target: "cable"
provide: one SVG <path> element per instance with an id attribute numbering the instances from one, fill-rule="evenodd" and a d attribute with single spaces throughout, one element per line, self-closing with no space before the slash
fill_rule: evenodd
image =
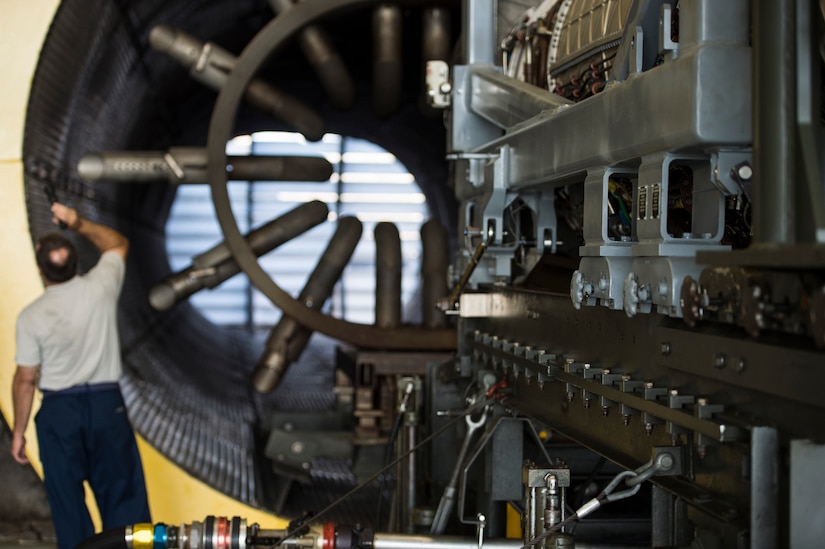
<path id="1" fill-rule="evenodd" d="M 393 452 L 393 448 L 395 444 L 400 426 L 403 419 L 403 414 L 398 413 L 393 424 L 390 436 L 387 443 L 387 447 L 384 462 L 385 467 L 390 462 Z M 384 491 L 387 479 L 387 475 L 382 475 L 377 499 L 376 518 L 375 523 L 376 527 L 380 527 L 382 516 L 382 505 L 384 498 Z"/>
<path id="2" fill-rule="evenodd" d="M 451 427 L 468 415 L 483 407 L 495 402 L 495 398 L 483 400 L 472 405 L 414 446 L 365 480 L 309 518 L 316 520 L 323 516 L 346 500 L 351 496 L 374 481 L 381 475 L 426 444 Z M 302 521 L 301 523 L 291 527 L 282 538 L 268 547 L 272 548 L 279 547 L 285 541 L 301 534 L 302 530 L 305 526 Z"/>
<path id="3" fill-rule="evenodd" d="M 384 463 L 386 467 L 393 455 L 393 450 L 404 415 L 406 412 L 410 397 L 414 386 L 410 380 L 407 385 L 394 421 L 390 436 L 388 440 Z M 376 517 L 375 526 L 380 527 L 381 523 L 382 505 L 384 497 L 384 491 L 387 475 L 382 475 L 377 501 Z"/>
<path id="4" fill-rule="evenodd" d="M 518 549 L 528 549 L 542 542 L 553 534 L 574 521 L 579 520 L 590 514 L 606 504 L 633 496 L 640 490 L 641 484 L 663 468 L 661 461 L 657 459 L 654 463 L 652 460 L 634 471 L 627 470 L 619 473 L 612 480 L 598 495 L 582 505 L 574 513 L 537 536 L 523 545 Z M 623 481 L 627 488 L 617 492 L 615 490 Z"/>

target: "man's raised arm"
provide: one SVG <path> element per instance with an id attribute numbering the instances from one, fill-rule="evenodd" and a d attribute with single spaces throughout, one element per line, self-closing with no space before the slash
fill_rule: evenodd
<path id="1" fill-rule="evenodd" d="M 88 239 L 102 252 L 112 252 L 117 253 L 125 260 L 128 252 L 129 242 L 125 236 L 113 228 L 93 222 L 80 216 L 76 210 L 56 202 L 51 205 L 54 223 L 62 221 L 70 228 Z"/>

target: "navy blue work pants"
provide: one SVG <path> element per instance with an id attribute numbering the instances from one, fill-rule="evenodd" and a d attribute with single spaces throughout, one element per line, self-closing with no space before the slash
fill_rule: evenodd
<path id="1" fill-rule="evenodd" d="M 133 432 L 120 391 L 117 387 L 101 390 L 92 385 L 53 393 L 45 392 L 42 404 L 35 419 L 46 492 L 50 507 L 59 549 L 72 549 L 80 542 L 94 534 L 94 528 L 86 505 L 83 482 L 87 480 L 94 494 L 101 517 L 103 530 L 144 522 L 151 522 L 142 466 Z"/>

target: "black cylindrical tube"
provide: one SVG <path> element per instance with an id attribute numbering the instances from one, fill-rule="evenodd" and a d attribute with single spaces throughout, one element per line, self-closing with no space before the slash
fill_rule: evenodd
<path id="1" fill-rule="evenodd" d="M 224 86 L 237 59 L 233 54 L 213 43 L 206 44 L 185 32 L 168 25 L 157 25 L 150 33 L 150 43 L 153 48 L 170 56 L 188 68 L 192 77 L 213 88 L 219 90 Z M 253 79 L 247 86 L 244 96 L 251 104 L 271 114 L 312 141 L 320 140 L 324 133 L 322 118 L 299 100 L 259 79 Z"/>
<path id="2" fill-rule="evenodd" d="M 421 227 L 422 256 L 421 273 L 422 295 L 422 323 L 425 328 L 440 328 L 446 326 L 446 315 L 435 306 L 438 301 L 448 295 L 447 274 L 449 259 L 447 232 L 437 220 L 430 219 Z"/>
<path id="3" fill-rule="evenodd" d="M 447 61 L 449 58 L 451 47 L 451 41 L 450 30 L 451 24 L 450 11 L 443 7 L 434 7 L 426 8 L 423 12 L 423 24 L 422 55 L 424 61 L 438 60 Z"/>
<path id="4" fill-rule="evenodd" d="M 242 156 L 229 158 L 231 169 L 231 179 L 242 181 L 316 181 L 320 182 L 328 180 L 332 173 L 332 166 L 324 157 L 294 156 L 283 157 L 279 156 Z"/>
<path id="5" fill-rule="evenodd" d="M 300 205 L 279 217 L 252 231 L 247 237 L 249 245 L 256 254 L 260 255 L 287 241 L 326 220 L 328 215 L 328 209 L 325 203 L 315 200 Z M 232 257 L 231 251 L 226 243 L 222 243 L 217 246 L 195 257 L 192 263 L 198 267 L 214 266 Z"/>
<path id="6" fill-rule="evenodd" d="M 330 294 L 350 259 L 357 245 L 362 233 L 362 224 L 357 218 L 347 216 L 339 219 L 337 229 L 300 295 L 300 299 L 309 307 L 320 308 Z"/>
<path id="7" fill-rule="evenodd" d="M 309 308 L 320 310 L 329 297 L 354 251 L 360 238 L 362 230 L 361 222 L 356 217 L 344 217 L 339 220 L 336 231 L 298 298 Z M 310 338 L 312 331 L 298 323 L 290 317 L 283 316 L 271 333 L 266 344 L 266 349 L 253 374 L 253 388 L 260 393 L 269 393 L 277 386 L 291 363 L 299 358 Z"/>
<path id="8" fill-rule="evenodd" d="M 373 48 L 374 52 L 373 73 L 373 108 L 376 114 L 383 117 L 388 116 L 397 110 L 400 102 L 402 83 L 403 66 L 402 55 L 402 22 L 400 8 L 396 5 L 378 5 L 373 11 Z"/>
<path id="9" fill-rule="evenodd" d="M 107 151 L 86 153 L 77 164 L 78 175 L 87 180 L 98 181 L 136 183 L 166 181 L 176 184 L 206 183 L 206 170 L 207 158 L 205 148 L 171 148 L 168 152 L 156 151 Z M 326 181 L 332 174 L 332 165 L 324 157 L 294 156 L 234 156 L 227 158 L 227 177 L 234 180 L 251 181 Z"/>
<path id="10" fill-rule="evenodd" d="M 156 310 L 166 310 L 183 299 L 204 288 L 212 288 L 240 272 L 240 268 L 234 260 L 227 244 L 223 242 L 194 258 L 192 267 L 171 275 L 151 288 L 149 297 L 150 303 Z M 328 209 L 325 203 L 316 200 L 301 205 L 279 217 L 250 232 L 245 238 L 256 256 L 261 256 L 323 222 L 327 219 Z"/>
<path id="11" fill-rule="evenodd" d="M 347 69 L 324 29 L 316 25 L 309 25 L 302 30 L 298 36 L 299 43 L 307 59 L 313 68 L 329 98 L 333 107 L 340 109 L 350 109 L 355 101 L 355 87 Z M 294 0 L 270 0 L 270 4 L 276 12 L 280 13 L 292 7 Z"/>
<path id="12" fill-rule="evenodd" d="M 124 526 L 105 530 L 93 536 L 86 539 L 78 544 L 74 549 L 130 549 L 126 541 L 126 527 Z"/>
<path id="13" fill-rule="evenodd" d="M 302 134 L 310 141 L 319 141 L 325 133 L 323 119 L 319 114 L 294 97 L 273 87 L 262 80 L 255 79 L 248 84 L 244 96 L 251 104 L 271 114 Z"/>
<path id="14" fill-rule="evenodd" d="M 390 328 L 399 326 L 401 322 L 401 290 L 402 262 L 401 243 L 398 228 L 391 222 L 381 222 L 376 225 L 374 231 L 376 253 L 375 264 L 376 268 L 375 325 L 384 328 Z"/>
<path id="15" fill-rule="evenodd" d="M 355 87 L 347 69 L 340 56 L 334 48 L 331 40 L 323 29 L 315 25 L 311 25 L 304 29 L 299 36 L 299 42 L 305 54 L 313 67 L 325 90 L 333 107 L 340 109 L 350 109 L 355 101 Z"/>

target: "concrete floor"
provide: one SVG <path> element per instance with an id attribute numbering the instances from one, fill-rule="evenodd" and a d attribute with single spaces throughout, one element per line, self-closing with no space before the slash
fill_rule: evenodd
<path id="1" fill-rule="evenodd" d="M 42 482 L 31 466 L 20 465 L 13 460 L 10 452 L 11 432 L 4 418 L 0 413 L 0 549 L 16 547 L 28 547 L 36 549 L 55 549 L 56 542 L 51 516 Z"/>
<path id="2" fill-rule="evenodd" d="M 0 539 L 0 549 L 56 549 L 56 542 L 49 543 L 44 541 L 16 540 L 12 541 L 8 541 Z"/>
<path id="3" fill-rule="evenodd" d="M 0 549 L 8 549 L 24 547 L 28 549 L 53 549 L 57 546 L 51 521 L 35 521 L 9 522 L 0 517 Z"/>

